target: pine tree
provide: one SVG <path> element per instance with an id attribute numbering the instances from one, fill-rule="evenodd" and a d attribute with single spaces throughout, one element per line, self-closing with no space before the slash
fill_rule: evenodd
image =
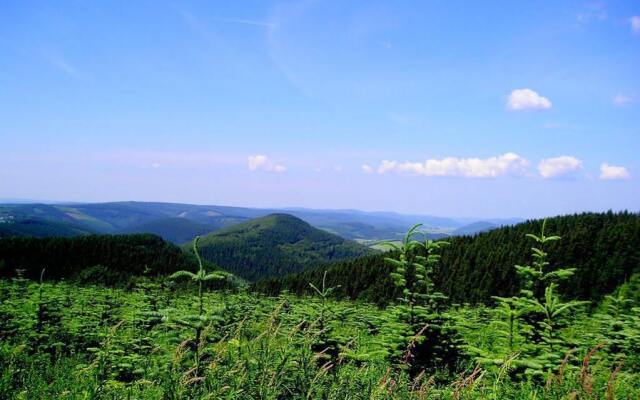
<path id="1" fill-rule="evenodd" d="M 498 315 L 502 317 L 501 333 L 508 345 L 503 347 L 507 350 L 498 355 L 480 354 L 479 361 L 501 364 L 513 358 L 514 353 L 519 353 L 518 359 L 513 360 L 513 365 L 522 368 L 526 374 L 539 375 L 545 371 L 549 371 L 557 367 L 572 346 L 559 332 L 571 321 L 570 312 L 590 302 L 583 301 L 563 301 L 557 291 L 558 283 L 567 280 L 575 274 L 575 268 L 552 267 L 549 262 L 546 248 L 550 243 L 560 240 L 560 236 L 545 236 L 546 219 L 542 225 L 540 235 L 526 234 L 527 238 L 531 239 L 536 243 L 531 247 L 532 263 L 524 266 L 516 265 L 515 269 L 521 280 L 520 295 L 508 298 L 494 297 L 498 304 Z"/>
<path id="2" fill-rule="evenodd" d="M 194 359 L 195 367 L 194 372 L 197 379 L 200 375 L 201 367 L 200 369 L 202 346 L 203 348 L 202 335 L 203 331 L 207 325 L 211 320 L 210 316 L 205 315 L 204 311 L 203 294 L 203 286 L 206 282 L 226 280 L 229 275 L 221 271 L 215 271 L 207 273 L 203 265 L 202 260 L 198 252 L 198 243 L 201 237 L 197 236 L 193 242 L 193 251 L 197 259 L 199 268 L 196 273 L 184 270 L 176 272 L 169 277 L 169 279 L 176 279 L 187 278 L 198 284 L 198 293 L 197 302 L 198 312 L 194 315 L 187 315 L 181 318 L 177 318 L 176 322 L 195 331 L 194 347 L 195 355 Z"/>
<path id="3" fill-rule="evenodd" d="M 385 257 L 385 261 L 393 266 L 394 270 L 390 273 L 395 285 L 401 292 L 398 304 L 391 309 L 397 320 L 388 324 L 389 334 L 385 336 L 391 350 L 390 356 L 399 366 L 409 368 L 410 373 L 425 369 L 453 367 L 457 358 L 459 339 L 449 315 L 443 312 L 447 297 L 436 290 L 432 277 L 434 267 L 440 259 L 439 251 L 448 242 L 425 239 L 424 243 L 414 239 L 423 224 L 416 224 L 408 231 L 399 246 L 392 242 L 387 243 L 395 252 L 397 258 Z"/>

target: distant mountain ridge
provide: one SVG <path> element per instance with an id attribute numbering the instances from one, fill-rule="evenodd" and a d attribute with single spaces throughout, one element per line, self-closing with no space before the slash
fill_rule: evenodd
<path id="1" fill-rule="evenodd" d="M 17 220 L 11 218 L 0 221 L 0 238 L 19 237 L 32 237 L 36 238 L 53 237 L 70 237 L 91 234 L 92 232 L 72 224 L 66 223 L 43 220 L 35 218 L 25 218 Z"/>
<path id="2" fill-rule="evenodd" d="M 472 235 L 487 231 L 498 228 L 497 225 L 490 222 L 484 221 L 479 221 L 461 227 L 456 229 L 452 232 L 452 236 L 457 236 Z"/>
<path id="3" fill-rule="evenodd" d="M 355 242 L 313 227 L 303 220 L 288 214 L 277 213 L 258 218 L 208 234 L 200 238 L 200 253 L 205 260 L 209 261 L 234 274 L 248 280 L 254 280 L 267 277 L 281 276 L 288 273 L 298 272 L 328 262 L 354 258 L 375 252 L 370 249 Z"/>
<path id="4" fill-rule="evenodd" d="M 206 234 L 221 228 L 221 224 L 208 224 L 202 223 L 181 217 L 165 217 L 120 229 L 118 233 L 128 234 L 135 233 L 149 233 L 157 235 L 175 244 L 182 244 L 191 240 L 196 236 Z"/>
<path id="5" fill-rule="evenodd" d="M 212 231 L 274 213 L 287 213 L 299 218 L 316 227 L 349 239 L 376 240 L 390 240 L 399 239 L 408 228 L 418 222 L 422 222 L 430 233 L 441 235 L 451 235 L 455 230 L 475 221 L 466 219 L 447 218 L 424 215 L 406 215 L 390 212 L 368 212 L 356 210 L 319 210 L 299 208 L 269 209 L 171 203 L 122 201 L 103 203 L 60 203 L 50 204 L 28 203 L 0 204 L 0 235 L 9 236 L 28 236 L 39 237 L 54 236 L 57 231 L 62 237 L 92 233 L 100 234 L 127 233 L 155 233 L 175 243 L 182 243 L 193 238 L 197 234 L 205 233 L 204 226 L 210 227 Z M 3 224 L 10 220 L 15 225 L 11 228 Z M 37 225 L 27 221 L 38 221 Z M 19 225 L 30 225 L 25 227 Z"/>

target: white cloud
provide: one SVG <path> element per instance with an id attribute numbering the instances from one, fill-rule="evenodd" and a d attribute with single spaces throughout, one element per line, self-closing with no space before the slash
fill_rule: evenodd
<path id="1" fill-rule="evenodd" d="M 361 167 L 362 171 L 368 174 L 370 174 L 374 172 L 374 170 L 371 166 L 367 164 L 363 164 Z"/>
<path id="2" fill-rule="evenodd" d="M 582 162 L 577 158 L 570 156 L 559 156 L 561 157 L 550 158 L 541 160 L 538 165 L 538 171 L 543 178 L 551 178 L 571 175 L 582 169 Z"/>
<path id="3" fill-rule="evenodd" d="M 631 176 L 628 171 L 625 167 L 609 165 L 608 163 L 602 163 L 600 167 L 600 179 L 607 180 L 616 180 L 627 179 Z"/>
<path id="4" fill-rule="evenodd" d="M 252 155 L 248 157 L 248 165 L 249 169 L 253 171 L 260 170 L 264 171 L 280 173 L 286 171 L 286 167 L 282 165 L 273 163 L 266 155 L 257 154 L 259 155 Z"/>
<path id="5" fill-rule="evenodd" d="M 640 16 L 632 16 L 630 19 L 630 23 L 632 31 L 635 33 L 640 33 Z"/>
<path id="6" fill-rule="evenodd" d="M 396 161 L 383 160 L 377 171 L 381 174 L 390 172 L 429 176 L 444 176 L 481 178 L 502 176 L 503 175 L 523 175 L 529 163 L 527 160 L 514 153 L 506 153 L 499 156 L 484 159 L 476 158 L 468 158 L 464 159 L 453 157 L 449 157 L 442 159 L 429 159 L 423 162 L 406 162 L 400 163 Z"/>
<path id="7" fill-rule="evenodd" d="M 508 98 L 507 105 L 507 109 L 514 111 L 529 110 L 550 109 L 552 105 L 551 101 L 547 98 L 540 95 L 536 92 L 530 89 L 517 89 L 512 91 Z"/>
<path id="8" fill-rule="evenodd" d="M 619 107 L 623 107 L 630 104 L 634 102 L 634 98 L 633 97 L 621 94 L 617 94 L 613 99 L 614 106 L 615 105 Z"/>

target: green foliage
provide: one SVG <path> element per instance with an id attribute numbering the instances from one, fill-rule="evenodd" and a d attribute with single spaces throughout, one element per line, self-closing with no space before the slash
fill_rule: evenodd
<path id="1" fill-rule="evenodd" d="M 25 280 L 25 271 L 18 271 L 9 279 L 0 279 L 0 398 L 147 399 L 517 399 L 590 399 L 639 398 L 640 392 L 639 348 L 640 344 L 640 305 L 637 298 L 638 276 L 632 276 L 591 309 L 557 289 L 576 277 L 579 269 L 558 267 L 552 257 L 560 237 L 545 235 L 546 223 L 541 223 L 539 235 L 526 235 L 527 241 L 533 241 L 530 264 L 514 267 L 520 282 L 519 292 L 494 298 L 495 306 L 448 303 L 435 278 L 445 246 L 440 242 L 414 240 L 417 225 L 394 252 L 385 254 L 397 302 L 385 308 L 360 302 L 334 300 L 341 287 L 331 285 L 330 272 L 324 271 L 321 283 L 306 284 L 315 295 L 301 298 L 282 293 L 276 298 L 243 291 L 209 292 L 207 283 L 228 277 L 224 273 L 210 270 L 200 257 L 197 238 L 193 243 L 193 256 L 198 270 L 174 270 L 171 279 L 187 280 L 185 287 L 155 279 L 153 267 L 144 267 L 134 284 L 126 289 L 46 280 L 49 269 L 39 269 L 39 281 Z"/>
<path id="2" fill-rule="evenodd" d="M 195 379 L 199 379 L 200 373 L 201 354 L 203 345 L 202 339 L 202 333 L 211 321 L 210 317 L 204 314 L 203 289 L 203 285 L 207 282 L 225 280 L 229 275 L 220 271 L 208 272 L 205 269 L 201 258 L 198 251 L 198 245 L 200 238 L 198 235 L 193 242 L 193 251 L 198 261 L 199 270 L 195 273 L 183 270 L 179 271 L 172 274 L 168 279 L 179 279 L 186 278 L 191 280 L 198 285 L 198 312 L 196 315 L 190 314 L 182 316 L 176 319 L 176 322 L 184 326 L 192 328 L 195 332 L 194 344 L 195 354 L 195 364 L 194 375 Z"/>
<path id="3" fill-rule="evenodd" d="M 18 218 L 4 223 L 0 223 L 0 238 L 21 237 L 34 237 L 38 238 L 55 236 L 58 237 L 69 237 L 81 235 L 86 235 L 94 232 L 83 227 L 79 227 L 75 224 L 55 222 L 36 218 Z"/>
<path id="4" fill-rule="evenodd" d="M 640 214 L 626 212 L 608 213 L 588 213 L 548 218 L 546 228 L 563 238 L 562 243 L 550 242 L 546 251 L 550 254 L 549 262 L 554 265 L 570 265 L 576 270 L 570 280 L 560 281 L 557 289 L 560 294 L 583 300 L 599 300 L 640 270 Z M 441 260 L 434 268 L 433 281 L 438 289 L 456 303 L 492 303 L 492 296 L 509 297 L 519 293 L 520 283 L 517 272 L 513 267 L 529 257 L 530 239 L 524 235 L 531 232 L 540 232 L 543 220 L 532 220 L 513 226 L 503 227 L 473 236 L 447 238 L 449 245 L 440 250 Z M 264 280 L 255 284 L 253 288 L 267 294 L 276 295 L 283 290 L 301 295 L 309 293 L 307 282 L 321 282 L 323 271 L 328 270 L 329 286 L 342 286 L 335 293 L 338 298 L 356 299 L 386 305 L 393 301 L 400 295 L 389 275 L 395 267 L 383 260 L 390 255 L 380 254 L 323 266 L 316 269 L 278 278 Z"/>
<path id="5" fill-rule="evenodd" d="M 508 363 L 510 368 L 514 368 L 517 373 L 523 372 L 530 375 L 539 376 L 558 367 L 565 356 L 571 354 L 574 344 L 561 335 L 561 329 L 571 324 L 574 310 L 590 302 L 578 301 L 563 301 L 556 290 L 558 283 L 568 279 L 574 274 L 575 268 L 552 267 L 548 259 L 549 255 L 546 250 L 550 243 L 561 240 L 559 236 L 545 236 L 545 228 L 547 223 L 545 219 L 542 224 L 539 235 L 525 234 L 527 238 L 535 242 L 531 250 L 533 262 L 529 265 L 516 265 L 515 269 L 521 281 L 521 288 L 519 294 L 508 298 L 495 296 L 497 307 L 493 313 L 495 332 L 499 344 L 491 351 L 475 347 L 468 347 L 468 351 L 476 355 L 476 360 L 482 364 L 503 365 Z"/>
<path id="6" fill-rule="evenodd" d="M 603 349 L 596 352 L 582 372 L 582 362 L 590 347 L 602 339 L 598 315 L 580 315 L 573 325 L 562 328 L 561 335 L 570 338 L 577 335 L 586 336 L 587 342 L 575 352 L 579 364 L 568 363 L 560 376 L 561 362 L 546 380 L 513 375 L 514 363 L 495 368 L 488 365 L 474 371 L 473 365 L 456 375 L 439 370 L 412 375 L 403 369 L 396 369 L 386 360 L 384 336 L 394 320 L 393 309 L 382 310 L 367 304 L 334 301 L 326 295 L 324 309 L 328 338 L 337 342 L 338 355 L 332 363 L 312 347 L 317 341 L 318 324 L 323 308 L 321 295 L 299 298 L 286 295 L 278 298 L 269 298 L 243 293 L 203 292 L 204 315 L 220 318 L 202 337 L 200 380 L 190 369 L 194 369 L 193 328 L 177 324 L 173 318 L 196 313 L 197 303 L 191 291 L 173 291 L 149 280 L 132 291 L 63 283 L 0 280 L 0 399 L 57 398 L 207 399 L 212 398 L 243 399 L 300 399 L 304 398 L 345 399 L 505 399 L 566 398 L 574 392 L 587 399 L 606 398 L 610 381 L 614 398 L 639 398 L 640 372 L 634 370 L 633 352 L 626 355 L 624 367 L 611 379 L 621 358 Z M 42 348 L 27 333 L 37 324 L 39 293 L 42 288 L 43 299 L 58 298 L 68 302 L 60 310 L 60 319 L 50 326 L 66 338 L 64 347 L 53 358 L 46 350 L 58 338 L 44 339 Z M 456 321 L 477 321 L 472 330 L 462 329 L 464 342 L 490 350 L 494 325 L 485 321 L 493 319 L 488 308 L 462 306 L 448 311 Z M 637 338 L 640 327 L 629 324 L 626 329 L 634 329 Z M 18 333 L 10 327 L 21 326 Z M 604 301 L 602 311 L 609 310 Z"/>
<path id="7" fill-rule="evenodd" d="M 407 368 L 414 374 L 426 370 L 432 371 L 436 369 L 454 369 L 459 358 L 457 333 L 448 314 L 443 312 L 446 296 L 436 290 L 432 277 L 434 267 L 440 259 L 439 250 L 449 243 L 427 239 L 423 243 L 414 239 L 422 224 L 416 224 L 408 231 L 400 245 L 389 243 L 387 244 L 395 250 L 396 258 L 386 257 L 385 261 L 395 267 L 390 275 L 401 294 L 396 305 L 391 308 L 392 314 L 396 320 L 386 337 L 390 345 L 390 356 L 395 363 Z"/>
<path id="8" fill-rule="evenodd" d="M 288 214 L 274 214 L 229 227 L 202 237 L 201 250 L 203 258 L 216 264 L 228 271 L 250 281 L 266 277 L 278 276 L 316 266 L 331 261 L 358 257 L 373 252 L 366 247 L 313 227 L 301 220 Z"/>
<path id="9" fill-rule="evenodd" d="M 152 235 L 92 235 L 69 238 L 9 238 L 0 240 L 0 258 L 4 265 L 0 272 L 0 276 L 8 277 L 15 275 L 15 269 L 25 269 L 25 278 L 38 279 L 42 266 L 46 266 L 48 279 L 72 278 L 88 283 L 121 284 L 129 282 L 133 277 L 145 275 L 145 269 L 154 276 L 163 276 L 182 269 L 197 270 L 197 260 L 191 255 L 184 253 L 178 247 Z"/>

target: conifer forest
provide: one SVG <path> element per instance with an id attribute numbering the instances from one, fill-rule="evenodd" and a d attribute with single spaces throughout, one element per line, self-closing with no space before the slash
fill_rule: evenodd
<path id="1" fill-rule="evenodd" d="M 496 232 L 446 240 L 425 239 L 419 224 L 411 228 L 401 241 L 388 242 L 388 251 L 341 264 L 381 257 L 384 267 L 370 272 L 379 280 L 390 280 L 392 296 L 381 302 L 346 297 L 335 283 L 336 263 L 314 268 L 312 278 L 303 294 L 283 289 L 275 293 L 272 280 L 250 285 L 199 257 L 199 237 L 192 241 L 190 251 L 180 255 L 169 245 L 160 246 L 165 264 L 151 263 L 145 267 L 132 267 L 129 279 L 101 279 L 109 268 L 71 269 L 46 269 L 46 256 L 39 271 L 16 268 L 5 249 L 0 290 L 0 398 L 13 399 L 188 399 L 637 399 L 640 394 L 640 281 L 637 264 L 614 279 L 613 289 L 594 295 L 571 283 L 584 272 L 568 264 L 556 264 L 552 251 L 563 252 L 564 239 L 549 227 L 598 217 L 610 231 L 640 232 L 637 214 L 603 214 L 566 217 L 523 224 L 533 231 L 514 235 L 526 243 L 529 251 L 507 273 L 515 277 L 513 290 L 493 290 L 496 294 L 479 301 L 472 292 L 466 302 L 451 299 L 437 275 L 451 246 L 471 246 Z M 121 251 L 142 238 L 120 237 L 127 240 L 117 246 L 101 246 L 101 252 Z M 121 260 L 113 256 L 101 259 L 114 267 L 116 278 L 121 277 Z M 94 253 L 96 238 L 76 250 Z M 637 248 L 625 248 L 630 257 L 637 256 Z M 53 257 L 57 250 L 51 244 L 46 251 Z"/>

